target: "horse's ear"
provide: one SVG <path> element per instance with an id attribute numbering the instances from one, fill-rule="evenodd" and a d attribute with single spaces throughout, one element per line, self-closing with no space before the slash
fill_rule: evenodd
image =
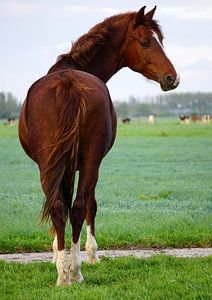
<path id="1" fill-rule="evenodd" d="M 156 5 L 152 10 L 148 12 L 145 16 L 146 17 L 150 19 L 153 19 L 154 14 L 157 7 Z"/>
<path id="2" fill-rule="evenodd" d="M 135 26 L 137 26 L 143 23 L 144 17 L 144 13 L 146 6 L 143 6 L 138 12 L 135 17 Z"/>

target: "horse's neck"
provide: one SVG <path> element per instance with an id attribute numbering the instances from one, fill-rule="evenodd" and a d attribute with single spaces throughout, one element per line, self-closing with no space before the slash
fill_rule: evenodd
<path id="1" fill-rule="evenodd" d="M 73 69 L 83 71 L 92 74 L 97 77 L 101 79 L 102 81 L 106 83 L 115 73 L 123 67 L 122 61 L 120 60 L 119 53 L 119 49 L 116 50 L 118 51 L 113 51 L 109 49 L 106 49 L 109 47 L 106 47 L 96 55 L 87 65 L 81 66 L 76 61 L 75 63 L 70 61 L 70 57 L 66 56 L 63 57 L 58 61 L 49 69 L 48 74 L 50 73 L 59 71 L 67 69 Z"/>
<path id="2" fill-rule="evenodd" d="M 106 47 L 103 49 L 97 54 L 89 64 L 83 67 L 83 71 L 90 73 L 101 79 L 102 81 L 106 83 L 109 79 L 123 67 L 122 61 L 121 61 L 118 48 L 117 51 L 115 51 Z"/>
<path id="3" fill-rule="evenodd" d="M 74 56 L 74 47 L 72 52 L 68 55 L 62 56 L 60 60 L 56 64 L 52 66 L 48 73 L 49 73 L 69 68 L 84 71 L 92 74 L 101 79 L 105 83 L 117 72 L 123 67 L 124 67 L 123 63 L 121 59 L 120 52 L 124 42 L 124 40 L 128 26 L 127 24 L 123 24 L 122 26 L 120 25 L 113 28 L 113 31 L 109 38 L 107 42 L 105 42 L 94 56 L 92 56 L 92 59 L 82 65 L 80 63 L 80 59 L 84 60 L 85 55 L 86 55 L 83 51 L 79 53 L 79 49 L 77 53 L 78 60 Z"/>

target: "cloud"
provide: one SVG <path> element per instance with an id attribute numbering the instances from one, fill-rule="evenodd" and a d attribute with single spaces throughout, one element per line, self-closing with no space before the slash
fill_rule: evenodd
<path id="1" fill-rule="evenodd" d="M 86 13 L 91 11 L 91 7 L 83 5 L 67 5 L 69 6 L 65 6 L 64 8 L 67 12 L 76 13 Z"/>
<path id="2" fill-rule="evenodd" d="M 212 69 L 206 72 L 202 69 L 200 70 L 187 70 L 183 71 L 180 73 L 181 77 L 181 82 L 177 90 L 179 92 L 191 91 L 196 92 L 210 92 L 212 91 L 211 87 Z"/>
<path id="3" fill-rule="evenodd" d="M 36 7 L 36 6 L 32 4 L 28 4 L 21 2 L 16 2 L 12 3 L 7 3 L 6 6 L 7 11 L 12 15 L 19 16 L 21 16 L 29 14 L 34 12 Z"/>
<path id="4" fill-rule="evenodd" d="M 57 50 L 68 51 L 69 51 L 71 47 L 71 43 L 69 42 L 60 42 L 62 43 L 58 43 L 55 47 Z"/>
<path id="5" fill-rule="evenodd" d="M 109 16 L 121 13 L 124 11 L 125 11 L 125 10 L 117 8 L 103 8 L 101 9 L 104 14 L 108 16 Z"/>
<path id="6" fill-rule="evenodd" d="M 208 6 L 197 6 L 191 7 L 193 6 L 188 7 L 182 6 L 161 6 L 160 9 L 160 13 L 166 16 L 167 17 L 173 17 L 177 19 L 188 20 L 196 20 L 211 21 L 212 19 L 212 15 L 210 7 L 211 8 L 212 8 L 210 4 L 206 5 Z"/>
<path id="7" fill-rule="evenodd" d="M 177 65 L 178 64 L 181 68 L 194 63 L 202 59 L 207 60 L 211 63 L 212 63 L 212 55 L 211 57 L 212 50 L 212 46 L 204 45 L 201 45 L 197 46 L 168 46 L 166 47 L 166 51 L 169 57 L 173 59 Z"/>
<path id="8" fill-rule="evenodd" d="M 93 14 L 100 13 L 105 15 L 108 16 L 109 16 L 123 12 L 123 9 L 107 7 L 100 7 L 84 5 L 68 5 L 64 7 L 64 10 L 69 13 L 73 13 L 86 14 L 84 13 Z"/>
<path id="9" fill-rule="evenodd" d="M 197 71 L 212 72 L 212 62 L 211 62 L 207 59 L 203 58 L 198 60 L 193 63 L 186 65 L 184 69 L 187 71 L 195 71 L 193 72 Z"/>

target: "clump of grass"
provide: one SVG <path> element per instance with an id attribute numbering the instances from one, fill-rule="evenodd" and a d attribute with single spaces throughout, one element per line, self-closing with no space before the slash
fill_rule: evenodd
<path id="1" fill-rule="evenodd" d="M 140 199 L 144 201 L 153 200 L 162 200 L 168 198 L 168 196 L 173 192 L 171 191 L 164 191 L 160 193 L 155 195 L 146 194 L 142 193 L 140 196 Z"/>
<path id="2" fill-rule="evenodd" d="M 168 136 L 167 132 L 163 131 L 162 130 L 159 134 L 159 136 L 163 137 L 167 137 Z"/>

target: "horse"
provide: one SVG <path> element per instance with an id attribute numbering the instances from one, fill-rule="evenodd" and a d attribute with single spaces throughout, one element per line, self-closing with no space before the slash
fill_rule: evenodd
<path id="1" fill-rule="evenodd" d="M 22 107 L 19 122 L 19 137 L 23 148 L 28 156 L 37 163 L 40 171 L 41 186 L 45 195 L 45 200 L 42 212 L 42 221 L 51 220 L 55 236 L 53 243 L 54 256 L 53 260 L 56 264 L 58 274 L 57 285 L 64 285 L 74 282 L 81 282 L 83 278 L 81 271 L 80 246 L 80 235 L 82 226 L 85 220 L 87 224 L 87 240 L 85 245 L 88 263 L 94 263 L 99 261 L 95 236 L 95 217 L 97 209 L 97 203 L 95 197 L 95 189 L 98 178 L 99 167 L 103 158 L 111 148 L 114 142 L 116 133 L 116 116 L 108 90 L 105 84 L 117 71 L 125 66 L 160 84 L 162 90 L 167 91 L 176 88 L 179 83 L 179 78 L 172 64 L 166 55 L 163 46 L 163 36 L 160 26 L 153 18 L 156 7 L 145 14 L 145 5 L 137 12 L 124 13 L 111 17 L 96 25 L 86 34 L 80 37 L 73 45 L 70 52 L 61 55 L 45 76 L 34 83 L 30 88 Z M 64 234 L 66 222 L 69 217 L 72 227 L 72 241 L 70 261 L 66 253 Z M 75 174 L 77 170 L 79 173 L 79 177 L 75 200 L 72 205 Z"/>

